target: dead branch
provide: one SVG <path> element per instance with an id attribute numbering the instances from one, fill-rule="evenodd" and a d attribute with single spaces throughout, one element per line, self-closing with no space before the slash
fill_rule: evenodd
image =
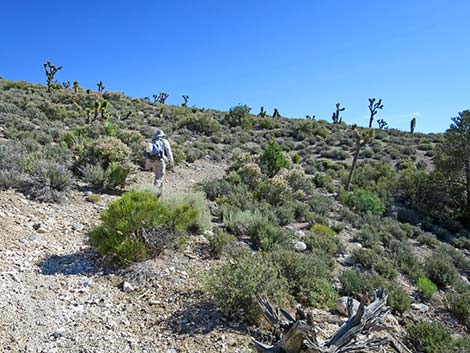
<path id="1" fill-rule="evenodd" d="M 409 352 L 403 344 L 397 343 L 393 337 L 377 339 L 358 340 L 359 335 L 369 336 L 372 331 L 388 329 L 384 324 L 385 315 L 389 313 L 387 302 L 388 295 L 384 290 L 376 291 L 375 299 L 370 305 L 365 306 L 365 297 L 362 298 L 358 311 L 352 316 L 353 305 L 352 300 L 348 300 L 348 310 L 350 317 L 330 338 L 324 341 L 318 341 L 315 332 L 313 318 L 298 307 L 295 320 L 289 313 L 281 309 L 275 309 L 264 296 L 258 296 L 257 300 L 266 319 L 273 327 L 279 339 L 273 346 L 266 345 L 252 338 L 253 346 L 258 353 L 298 353 L 302 352 L 313 353 L 338 353 L 372 351 L 378 350 L 387 344 L 398 353 Z"/>

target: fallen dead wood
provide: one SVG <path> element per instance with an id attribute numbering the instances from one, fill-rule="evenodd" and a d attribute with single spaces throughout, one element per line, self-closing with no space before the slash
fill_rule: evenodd
<path id="1" fill-rule="evenodd" d="M 352 316 L 352 300 L 348 300 L 348 308 L 349 318 L 331 337 L 324 341 L 317 340 L 316 329 L 311 315 L 306 314 L 299 306 L 295 318 L 282 309 L 275 309 L 264 296 L 256 297 L 266 319 L 273 327 L 278 340 L 273 346 L 266 345 L 252 338 L 252 345 L 258 353 L 338 353 L 353 352 L 376 351 L 387 344 L 397 352 L 401 353 L 410 352 L 404 345 L 392 337 L 376 339 L 359 340 L 359 335 L 367 337 L 374 331 L 391 329 L 384 325 L 384 319 L 389 310 L 387 303 L 387 294 L 384 290 L 376 291 L 374 302 L 365 306 L 365 297 L 362 298 L 358 311 Z"/>

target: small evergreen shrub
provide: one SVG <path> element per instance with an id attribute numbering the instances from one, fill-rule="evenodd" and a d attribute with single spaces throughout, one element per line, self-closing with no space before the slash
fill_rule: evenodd
<path id="1" fill-rule="evenodd" d="M 447 294 L 446 299 L 447 304 L 448 308 L 455 317 L 470 330 L 470 286 L 466 284 L 461 283 L 457 285 L 454 291 Z"/>
<path id="2" fill-rule="evenodd" d="M 394 287 L 390 290 L 387 303 L 391 307 L 392 312 L 402 314 L 410 309 L 411 301 L 409 295 L 400 287 Z"/>
<path id="3" fill-rule="evenodd" d="M 437 322 L 428 322 L 422 321 L 407 328 L 412 342 L 418 351 L 426 353 L 435 353 L 452 352 L 452 346 L 454 346 L 449 331 L 444 326 Z"/>
<path id="4" fill-rule="evenodd" d="M 161 202 L 155 194 L 143 191 L 131 191 L 126 193 L 119 199 L 110 202 L 101 215 L 102 224 L 95 228 L 90 234 L 91 241 L 99 253 L 118 265 L 124 266 L 136 261 L 147 259 L 153 252 L 158 254 L 165 245 L 166 239 L 173 239 L 175 234 L 188 229 L 197 222 L 198 212 L 189 203 L 173 204 L 169 206 Z"/>
<path id="5" fill-rule="evenodd" d="M 347 205 L 353 209 L 355 209 L 362 213 L 365 213 L 369 212 L 373 214 L 379 215 L 383 213 L 385 209 L 385 205 L 377 195 L 365 189 L 357 188 L 352 193 L 348 195 L 347 201 Z"/>
<path id="6" fill-rule="evenodd" d="M 331 256 L 324 254 L 319 254 L 315 256 L 307 254 L 299 253 L 289 250 L 281 249 L 272 253 L 273 262 L 279 266 L 284 276 L 287 278 L 290 291 L 296 298 L 300 302 L 310 306 L 325 308 L 332 308 L 336 305 L 337 294 L 331 282 L 331 278 L 335 263 Z"/>
<path id="7" fill-rule="evenodd" d="M 442 254 L 438 251 L 434 251 L 433 254 L 426 259 L 425 268 L 427 276 L 430 280 L 440 287 L 445 287 L 454 284 L 457 279 L 459 275 L 457 270 L 454 265 L 451 258 Z"/>
<path id="8" fill-rule="evenodd" d="M 209 242 L 209 246 L 212 254 L 215 258 L 220 258 L 223 253 L 225 248 L 231 243 L 237 239 L 231 234 L 227 233 L 223 231 L 219 228 L 215 228 L 213 234 L 208 236 L 207 238 Z"/>
<path id="9" fill-rule="evenodd" d="M 260 165 L 261 169 L 264 173 L 270 177 L 274 176 L 278 172 L 283 168 L 288 168 L 289 164 L 288 160 L 285 158 L 281 147 L 278 143 L 273 140 L 271 140 L 268 145 L 264 148 L 263 153 L 260 158 Z"/>
<path id="10" fill-rule="evenodd" d="M 417 283 L 418 290 L 421 296 L 426 299 L 429 300 L 431 299 L 437 290 L 437 287 L 432 281 L 425 277 L 419 277 Z"/>
<path id="11" fill-rule="evenodd" d="M 228 262 L 219 267 L 211 269 L 206 280 L 205 287 L 208 292 L 213 298 L 218 308 L 226 315 L 231 317 L 237 314 L 241 314 L 243 318 L 253 323 L 260 319 L 262 314 L 256 302 L 255 298 L 256 294 L 261 293 L 267 296 L 273 303 L 282 304 L 288 295 L 287 280 L 281 273 L 279 267 L 270 260 L 267 256 L 257 253 L 244 252 L 243 254 Z"/>
<path id="12" fill-rule="evenodd" d="M 384 280 L 380 276 L 368 274 L 357 270 L 347 269 L 340 274 L 340 280 L 342 287 L 341 294 L 348 296 L 352 296 L 358 298 L 365 294 L 370 293 L 375 290 L 381 288 L 384 284 Z"/>

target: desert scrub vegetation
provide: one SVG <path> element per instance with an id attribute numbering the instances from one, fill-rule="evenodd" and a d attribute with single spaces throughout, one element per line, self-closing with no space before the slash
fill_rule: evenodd
<path id="1" fill-rule="evenodd" d="M 237 314 L 248 321 L 253 323 L 260 319 L 262 314 L 255 300 L 256 293 L 262 293 L 275 303 L 283 304 L 288 297 L 288 289 L 286 277 L 282 276 L 280 268 L 273 263 L 268 255 L 261 253 L 253 253 L 246 251 L 234 258 L 233 260 L 211 270 L 206 278 L 205 287 L 207 291 L 214 299 L 216 304 L 223 313 L 231 318 Z"/>
<path id="2" fill-rule="evenodd" d="M 186 231 L 190 231 L 207 225 L 200 220 L 205 221 L 205 216 L 200 213 L 207 214 L 202 205 L 193 200 L 200 200 L 198 196 L 193 197 L 189 196 L 170 200 L 168 203 L 159 199 L 156 194 L 146 191 L 129 191 L 120 198 L 109 203 L 101 215 L 102 223 L 89 233 L 91 241 L 101 255 L 111 262 L 121 266 L 126 266 L 133 262 L 145 260 L 151 256 L 158 255 L 165 247 L 170 246 Z"/>
<path id="3" fill-rule="evenodd" d="M 442 352 L 457 353 L 467 352 L 470 348 L 470 341 L 468 337 L 462 338 L 452 338 L 450 331 L 443 325 L 437 322 L 431 322 L 421 321 L 408 327 L 408 333 L 413 344 L 418 351 L 425 353 L 440 353 Z"/>

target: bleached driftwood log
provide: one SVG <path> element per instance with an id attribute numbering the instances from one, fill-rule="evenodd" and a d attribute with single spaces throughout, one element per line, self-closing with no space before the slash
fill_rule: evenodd
<path id="1" fill-rule="evenodd" d="M 253 345 L 258 353 L 337 353 L 374 351 L 385 345 L 389 346 L 399 353 L 410 352 L 403 344 L 399 343 L 392 337 L 388 338 L 374 339 L 362 341 L 358 340 L 358 335 L 367 335 L 373 331 L 389 329 L 384 324 L 384 319 L 389 310 L 387 303 L 387 294 L 384 290 L 376 291 L 375 300 L 369 305 L 365 306 L 365 297 L 362 298 L 360 306 L 356 314 L 352 316 L 352 299 L 348 303 L 349 319 L 328 339 L 324 341 L 319 341 L 316 336 L 313 318 L 298 307 L 295 320 L 288 312 L 281 309 L 276 310 L 265 297 L 260 296 L 256 297 L 267 321 L 272 325 L 279 339 L 277 343 L 272 346 L 266 345 L 252 338 Z"/>

